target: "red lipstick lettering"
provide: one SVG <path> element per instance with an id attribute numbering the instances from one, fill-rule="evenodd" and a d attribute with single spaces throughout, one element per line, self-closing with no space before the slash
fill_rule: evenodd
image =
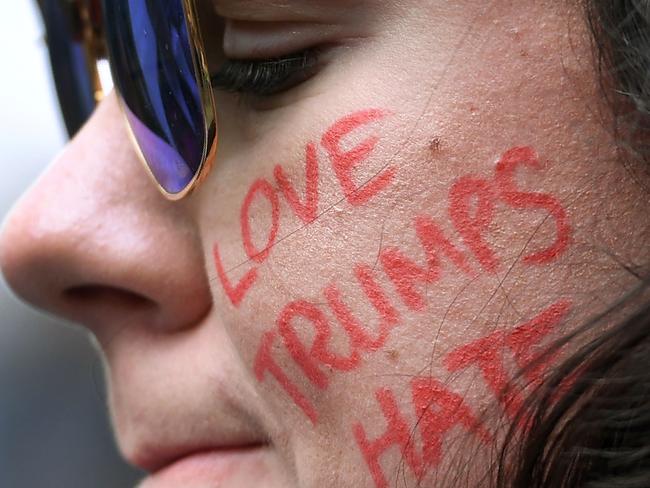
<path id="1" fill-rule="evenodd" d="M 491 440 L 492 436 L 473 413 L 471 409 L 466 405 L 462 396 L 449 390 L 445 385 L 433 378 L 416 378 L 412 382 L 413 403 L 419 420 L 418 425 L 422 435 L 424 460 L 427 466 L 437 466 L 442 460 L 442 447 L 445 436 L 453 429 L 459 427 L 470 433 L 477 435 L 480 441 L 486 444 Z"/>
<path id="2" fill-rule="evenodd" d="M 448 239 L 444 235 L 442 230 L 435 221 L 425 216 L 419 216 L 414 220 L 417 236 L 426 254 L 427 264 L 426 268 L 419 265 L 402 253 L 399 249 L 392 247 L 385 248 L 380 255 L 380 260 L 385 271 L 405 304 L 412 310 L 419 311 L 425 307 L 425 300 L 415 286 L 419 283 L 430 284 L 439 280 L 441 273 L 441 263 L 439 254 L 443 253 L 462 271 L 471 276 L 472 271 L 464 254 Z"/>
<path id="3" fill-rule="evenodd" d="M 544 338 L 550 335 L 565 318 L 571 308 L 571 302 L 567 300 L 561 300 L 551 306 L 530 321 L 519 326 L 506 336 L 506 344 L 513 353 L 518 367 L 526 370 L 526 378 L 534 385 L 541 382 L 544 374 L 553 357 L 547 357 L 533 368 L 526 368 L 537 356 L 535 349 L 539 347 Z"/>
<path id="4" fill-rule="evenodd" d="M 398 248 L 392 247 L 387 247 L 380 253 L 380 260 L 385 272 L 393 283 L 398 293 L 406 305 L 413 310 L 422 310 L 425 305 L 425 301 L 421 294 L 416 288 L 417 283 L 424 283 L 431 284 L 438 280 L 440 272 L 437 263 L 431 263 L 434 265 L 426 268 L 420 266 L 401 252 Z"/>
<path id="5" fill-rule="evenodd" d="M 349 203 L 356 207 L 365 204 L 389 185 L 395 177 L 396 168 L 388 167 L 360 186 L 354 182 L 353 171 L 358 166 L 370 155 L 379 140 L 378 136 L 371 136 L 352 149 L 345 151 L 340 148 L 341 140 L 358 128 L 383 118 L 386 114 L 382 110 L 370 109 L 351 114 L 339 120 L 323 135 L 321 143 L 328 153 L 331 159 L 334 171 Z"/>
<path id="6" fill-rule="evenodd" d="M 555 221 L 556 229 L 556 241 L 546 249 L 528 255 L 523 258 L 524 262 L 530 264 L 544 264 L 552 261 L 564 252 L 569 246 L 571 230 L 566 212 L 557 199 L 550 195 L 544 193 L 526 192 L 518 190 L 515 181 L 515 173 L 519 166 L 540 169 L 541 164 L 534 150 L 529 147 L 516 147 L 506 152 L 496 166 L 496 181 L 500 194 L 501 199 L 510 206 L 516 209 L 545 209 Z"/>
<path id="7" fill-rule="evenodd" d="M 280 165 L 277 165 L 274 170 L 274 175 L 278 185 L 289 205 L 297 217 L 305 223 L 309 223 L 315 220 L 317 216 L 318 202 L 319 198 L 318 189 L 319 172 L 316 148 L 313 143 L 308 143 L 306 147 L 305 190 L 305 203 L 301 202 L 296 191 L 292 186 Z"/>
<path id="8" fill-rule="evenodd" d="M 399 318 L 398 312 L 392 305 L 388 297 L 375 279 L 373 269 L 366 265 L 360 264 L 355 267 L 354 273 L 356 277 L 369 301 L 379 314 L 380 318 L 379 335 L 374 341 L 362 330 L 356 339 L 359 347 L 374 351 L 379 350 L 387 341 L 390 330 L 397 325 Z"/>
<path id="9" fill-rule="evenodd" d="M 474 435 L 484 444 L 488 444 L 493 437 L 466 403 L 461 396 L 449 390 L 444 384 L 433 378 L 422 378 L 416 378 L 411 382 L 412 400 L 417 420 L 415 429 L 411 427 L 399 409 L 393 393 L 385 388 L 377 390 L 376 396 L 386 422 L 386 429 L 383 435 L 371 441 L 361 423 L 353 425 L 353 434 L 371 474 L 377 488 L 388 488 L 389 484 L 380 463 L 381 457 L 394 447 L 398 447 L 406 464 L 420 481 L 429 468 L 439 465 L 443 456 L 443 443 L 447 435 L 455 429 L 459 428 Z M 416 449 L 415 430 L 419 430 L 422 442 L 422 455 Z"/>
<path id="10" fill-rule="evenodd" d="M 481 372 L 490 390 L 500 399 L 509 414 L 514 414 L 520 409 L 522 401 L 518 393 L 511 389 L 507 391 L 508 377 L 505 365 L 504 350 L 504 333 L 500 331 L 492 335 L 464 346 L 452 352 L 445 360 L 446 367 L 451 371 L 461 370 L 476 365 Z"/>
<path id="11" fill-rule="evenodd" d="M 339 291 L 336 285 L 330 285 L 325 289 L 324 293 L 330 307 L 336 318 L 341 324 L 348 334 L 354 347 L 366 349 L 372 351 L 378 350 L 386 341 L 389 327 L 393 324 L 382 321 L 379 328 L 380 332 L 376 338 L 371 338 L 367 331 L 353 315 L 349 308 L 343 302 Z"/>
<path id="12" fill-rule="evenodd" d="M 460 270 L 469 275 L 473 273 L 468 263 L 466 256 L 448 239 L 444 235 L 443 231 L 435 221 L 428 217 L 424 216 L 420 216 L 415 218 L 415 226 L 418 237 L 426 253 L 428 262 L 430 268 L 439 268 L 441 264 L 437 253 L 441 252 L 449 258 Z"/>
<path id="13" fill-rule="evenodd" d="M 316 306 L 305 300 L 292 302 L 284 308 L 278 319 L 278 328 L 290 353 L 298 365 L 313 384 L 322 389 L 328 386 L 329 380 L 319 367 L 318 362 L 342 371 L 350 371 L 358 365 L 360 358 L 357 350 L 353 349 L 349 357 L 339 356 L 331 352 L 328 348 L 331 336 L 331 327 L 324 313 Z M 307 349 L 300 339 L 293 325 L 293 320 L 299 316 L 313 324 L 316 334 L 311 348 Z"/>
<path id="14" fill-rule="evenodd" d="M 318 415 L 315 409 L 311 403 L 307 398 L 289 378 L 282 369 L 272 357 L 272 347 L 276 337 L 276 331 L 268 331 L 263 336 L 254 363 L 254 371 L 258 381 L 263 382 L 266 372 L 270 373 L 310 420 L 315 425 L 318 419 Z"/>
<path id="15" fill-rule="evenodd" d="M 494 211 L 494 195 L 491 184 L 486 180 L 474 178 L 465 176 L 455 182 L 450 191 L 450 206 L 449 211 L 451 219 L 456 229 L 484 269 L 489 272 L 495 272 L 499 264 L 498 259 L 485 241 L 484 234 L 492 222 Z M 476 209 L 473 215 L 471 211 L 472 200 L 476 200 Z"/>
<path id="16" fill-rule="evenodd" d="M 248 271 L 234 287 L 232 284 L 226 274 L 220 255 L 218 245 L 215 243 L 213 247 L 213 254 L 215 265 L 219 279 L 226 294 L 229 299 L 234 306 L 238 307 L 242 301 L 245 295 L 257 279 L 257 269 L 254 268 Z"/>
<path id="17" fill-rule="evenodd" d="M 258 179 L 252 185 L 242 205 L 240 220 L 244 248 L 249 258 L 259 263 L 263 262 L 267 258 L 271 248 L 275 242 L 279 227 L 279 219 L 280 213 L 279 200 L 276 192 L 269 182 L 264 179 Z M 266 245 L 262 250 L 258 250 L 252 242 L 251 234 L 250 217 L 249 213 L 251 204 L 258 193 L 264 196 L 271 203 L 271 226 Z"/>
<path id="18" fill-rule="evenodd" d="M 509 386 L 511 380 L 508 376 L 505 364 L 505 355 L 508 349 L 513 356 L 519 368 L 525 368 L 535 357 L 535 350 L 538 349 L 543 339 L 550 334 L 566 315 L 570 308 L 570 302 L 563 300 L 551 306 L 529 321 L 510 331 L 498 331 L 471 343 L 462 346 L 451 352 L 445 359 L 445 365 L 449 371 L 453 372 L 466 369 L 473 366 L 478 367 L 491 391 L 499 398 L 508 414 L 514 417 L 521 407 L 523 400 L 520 394 Z M 528 379 L 532 381 L 539 381 L 545 365 L 541 365 L 528 373 Z"/>
<path id="19" fill-rule="evenodd" d="M 358 445 L 371 473 L 373 479 L 377 488 L 388 488 L 389 484 L 380 464 L 380 459 L 383 454 L 394 446 L 398 447 L 402 454 L 404 461 L 420 480 L 424 473 L 422 462 L 413 442 L 411 429 L 399 410 L 396 400 L 392 392 L 387 389 L 380 389 L 375 393 L 386 422 L 386 431 L 380 438 L 369 440 L 364 428 L 359 422 L 353 426 L 353 433 Z"/>

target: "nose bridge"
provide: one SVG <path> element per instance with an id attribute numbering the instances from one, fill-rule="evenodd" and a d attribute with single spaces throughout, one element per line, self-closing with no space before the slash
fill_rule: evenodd
<path id="1" fill-rule="evenodd" d="M 182 329 L 198 322 L 210 309 L 211 301 L 200 242 L 192 219 L 182 207 L 166 200 L 158 192 L 138 160 L 128 138 L 115 96 L 109 96 L 100 105 L 88 123 L 13 209 L 3 226 L 0 236 L 0 267 L 10 287 L 21 297 L 39 307 L 93 327 L 96 333 L 115 324 L 135 323 L 166 332 Z"/>

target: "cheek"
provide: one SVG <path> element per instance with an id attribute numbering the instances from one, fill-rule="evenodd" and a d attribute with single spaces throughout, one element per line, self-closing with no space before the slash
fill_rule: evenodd
<path id="1" fill-rule="evenodd" d="M 396 140 L 385 137 L 393 114 L 380 108 L 356 111 L 335 121 L 321 136 L 305 143 L 302 161 L 271 166 L 251 181 L 232 220 L 238 235 L 212 242 L 215 295 L 228 329 L 268 409 L 294 439 L 294 445 L 304 445 L 307 452 L 349 445 L 354 453 L 350 459 L 363 464 L 377 487 L 387 486 L 386 470 L 395 454 L 400 452 L 411 476 L 419 478 L 442 463 L 446 436 L 451 432 L 464 431 L 480 445 L 490 443 L 494 434 L 479 419 L 486 402 L 499 403 L 504 415 L 513 415 L 522 399 L 519 391 L 504 399 L 500 395 L 513 365 L 524 366 L 571 310 L 569 301 L 559 299 L 523 317 L 504 310 L 507 299 L 492 300 L 501 275 L 512 271 L 512 256 L 521 270 L 536 270 L 559 259 L 569 248 L 572 230 L 566 210 L 553 194 L 519 186 L 518 174 L 546 171 L 533 147 L 516 147 L 503 151 L 495 166 L 476 164 L 489 170 L 465 174 L 452 167 L 443 172 L 412 171 L 414 167 L 431 168 L 441 149 L 439 140 L 425 144 L 420 158 L 409 161 L 394 158 Z M 467 373 L 479 374 L 483 387 L 477 400 L 465 400 L 463 385 L 450 385 L 449 378 Z M 535 382 L 542 373 L 542 365 L 529 378 Z M 415 428 L 421 440 L 409 442 Z M 333 434 L 340 442 L 331 447 Z M 493 324 L 504 324 L 495 332 Z"/>

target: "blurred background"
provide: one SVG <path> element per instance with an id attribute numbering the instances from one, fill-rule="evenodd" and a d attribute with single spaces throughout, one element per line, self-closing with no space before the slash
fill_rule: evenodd
<path id="1" fill-rule="evenodd" d="M 8 290 L 4 281 L 0 278 L 0 488 L 101 488 L 133 487 L 141 476 L 122 462 L 117 452 L 108 421 L 101 363 L 84 331 L 34 311 L 19 302 Z M 4 219 L 11 206 L 62 148 L 66 139 L 51 79 L 42 28 L 35 0 L 0 0 L 3 13 L 0 17 L 0 59 L 2 63 L 0 82 L 0 169 L 0 219 Z"/>

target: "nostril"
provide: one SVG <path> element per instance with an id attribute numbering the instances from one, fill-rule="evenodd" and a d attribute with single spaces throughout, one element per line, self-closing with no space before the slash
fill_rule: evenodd
<path id="1" fill-rule="evenodd" d="M 206 315 L 203 309 L 200 315 L 182 316 L 183 308 L 176 314 L 169 302 L 157 301 L 147 295 L 122 287 L 97 283 L 88 283 L 65 288 L 59 295 L 60 314 L 65 316 L 93 330 L 95 334 L 105 335 L 107 331 L 119 329 L 127 325 L 137 328 L 144 326 L 151 332 L 158 334 L 170 334 L 184 329 L 188 324 L 192 325 Z M 188 300 L 178 300 L 182 307 L 187 304 Z"/>
<path id="2" fill-rule="evenodd" d="M 134 311 L 153 310 L 157 308 L 156 302 L 142 295 L 123 289 L 104 285 L 92 284 L 87 284 L 68 288 L 63 292 L 63 296 L 68 305 L 75 307 L 111 307 L 119 310 L 128 311 Z"/>

